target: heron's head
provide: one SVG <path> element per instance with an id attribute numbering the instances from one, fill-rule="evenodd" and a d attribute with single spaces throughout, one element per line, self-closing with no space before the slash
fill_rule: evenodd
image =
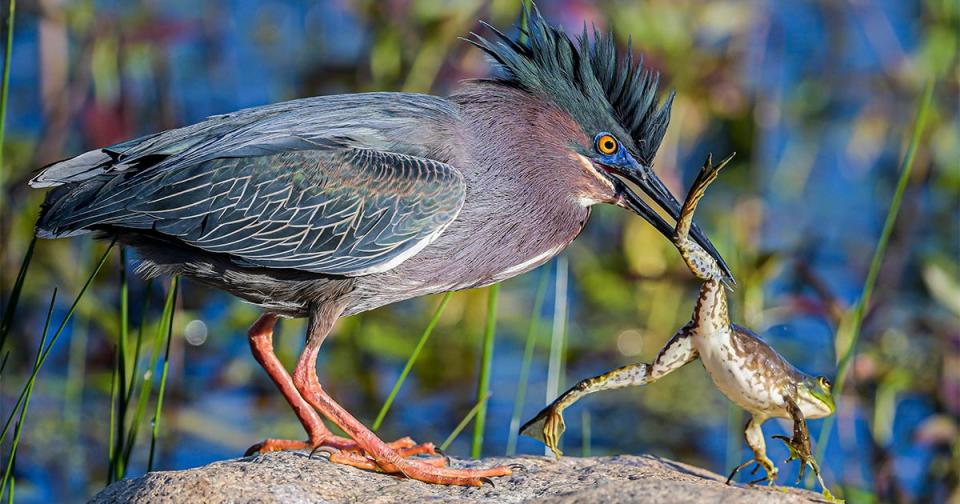
<path id="1" fill-rule="evenodd" d="M 612 35 L 603 35 L 594 29 L 592 45 L 586 29 L 574 42 L 559 28 L 549 26 L 535 7 L 524 11 L 525 27 L 517 41 L 486 24 L 494 35 L 491 40 L 474 33 L 469 41 L 487 53 L 503 70 L 493 81 L 527 92 L 562 112 L 578 127 L 562 143 L 579 165 L 585 168 L 585 175 L 603 181 L 584 201 L 588 204 L 599 202 L 611 203 L 631 210 L 643 217 L 669 239 L 675 230 L 661 215 L 658 209 L 675 220 L 679 218 L 680 204 L 652 169 L 654 157 L 663 139 L 669 121 L 673 92 L 662 102 L 657 95 L 659 76 L 643 67 L 642 60 L 635 64 L 631 50 L 620 55 Z M 689 232 L 693 239 L 714 257 L 729 277 L 729 271 L 722 258 L 702 231 L 695 224 Z M 630 184 L 647 196 L 649 202 L 643 199 Z"/>

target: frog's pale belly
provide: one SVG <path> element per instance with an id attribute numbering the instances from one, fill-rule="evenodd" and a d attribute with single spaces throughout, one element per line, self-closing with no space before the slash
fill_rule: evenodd
<path id="1" fill-rule="evenodd" d="M 707 334 L 695 333 L 694 338 L 702 364 L 710 375 L 715 384 L 726 397 L 739 406 L 754 413 L 765 413 L 769 416 L 786 416 L 782 392 L 778 383 L 773 383 L 757 369 L 748 362 L 748 356 L 739 353 L 733 344 L 730 327 Z"/>

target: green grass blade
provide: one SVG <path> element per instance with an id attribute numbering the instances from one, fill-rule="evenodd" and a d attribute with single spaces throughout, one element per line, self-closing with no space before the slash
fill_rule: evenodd
<path id="1" fill-rule="evenodd" d="M 108 434 L 108 460 L 107 483 L 108 485 L 114 481 L 115 477 L 115 470 L 117 459 L 117 445 L 119 441 L 116 438 L 116 430 L 118 402 L 117 403 L 118 394 L 119 356 L 116 345 L 114 345 L 114 358 L 113 369 L 111 375 L 110 400 L 110 408 Z"/>
<path id="2" fill-rule="evenodd" d="M 10 330 L 22 290 L 28 268 L 31 263 L 37 239 L 34 234 L 29 244 L 23 259 L 8 302 L 5 308 L 2 320 L 0 320 L 0 350 L 4 349 L 7 337 Z M 0 150 L 2 150 L 2 142 L 0 142 Z"/>
<path id="3" fill-rule="evenodd" d="M 549 278 L 550 267 L 542 267 L 529 320 L 524 347 L 524 351 L 518 381 L 519 381 L 510 422 L 507 442 L 506 455 L 511 456 L 515 454 L 519 434 L 520 418 L 525 400 L 526 390 L 528 386 L 530 369 L 541 318 L 542 307 Z"/>
<path id="4" fill-rule="evenodd" d="M 560 256 L 557 260 L 552 331 L 549 358 L 545 405 L 549 404 L 558 394 L 562 385 L 563 351 L 567 319 L 568 261 L 565 256 Z M 545 455 L 551 455 L 549 448 L 545 448 Z"/>
<path id="5" fill-rule="evenodd" d="M 486 416 L 486 403 L 484 399 L 490 395 L 490 377 L 495 338 L 498 296 L 500 288 L 499 284 L 493 284 L 488 289 L 487 313 L 480 367 L 480 375 L 477 388 L 477 400 L 480 405 L 474 426 L 474 433 L 471 452 L 473 458 L 481 458 Z"/>
<path id="6" fill-rule="evenodd" d="M 115 480 L 121 479 L 125 473 L 122 455 L 125 427 L 126 423 L 128 379 L 127 362 L 129 358 L 128 345 L 129 318 L 128 287 L 126 251 L 122 246 L 119 251 L 120 261 L 120 324 L 117 351 L 117 364 L 116 368 L 117 378 L 116 388 L 117 395 L 116 410 L 116 421 L 111 430 L 110 438 L 115 438 L 111 455 L 113 474 L 109 477 Z"/>
<path id="7" fill-rule="evenodd" d="M 2 481 L 0 485 L 0 498 L 5 493 L 11 477 L 26 415 L 35 382 L 32 378 L 25 385 L 26 396 L 20 411 L 16 426 L 15 431 Z M 34 377 L 38 373 L 41 365 L 43 352 L 47 337 L 53 310 L 57 294 L 57 290 L 55 288 L 51 297 L 45 322 L 40 342 L 37 351 L 33 368 L 34 370 Z M 15 407 L 10 416 L 11 420 L 16 411 Z"/>
<path id="8" fill-rule="evenodd" d="M 150 306 L 150 294 L 152 291 L 153 279 L 150 279 L 146 284 L 143 307 L 141 311 L 142 315 L 138 330 L 136 341 L 134 345 L 133 355 L 130 374 L 131 378 L 128 384 L 128 388 L 125 392 L 126 396 L 125 400 L 125 404 L 129 405 L 132 398 L 132 394 L 136 380 L 140 355 L 147 318 L 147 316 Z"/>
<path id="9" fill-rule="evenodd" d="M 901 162 L 900 175 L 874 254 L 871 261 L 860 299 L 855 305 L 851 329 L 849 345 L 840 358 L 834 388 L 834 395 L 839 399 L 846 381 L 847 371 L 856 354 L 857 347 L 864 315 L 870 303 L 872 294 L 888 244 L 912 171 L 915 155 L 926 124 L 932 98 L 933 82 L 928 80 L 918 104 L 918 109 L 909 144 Z M 817 459 L 822 460 L 835 419 L 835 415 L 825 418 L 817 443 Z M 808 486 L 812 486 L 812 478 L 807 480 Z"/>
<path id="10" fill-rule="evenodd" d="M 440 451 L 446 451 L 459 435 L 484 406 L 492 394 L 489 394 L 476 403 L 439 447 Z"/>
<path id="11" fill-rule="evenodd" d="M 130 402 L 133 398 L 133 393 L 137 380 L 137 372 L 140 362 L 140 351 L 143 347 L 143 338 L 144 328 L 150 308 L 150 294 L 153 290 L 153 279 L 151 278 L 147 283 L 143 300 L 143 309 L 139 312 L 142 314 L 137 329 L 137 339 L 133 346 L 133 352 L 130 365 L 130 379 L 127 383 L 127 389 L 119 392 L 124 395 L 120 399 L 120 408 L 125 419 L 130 408 Z M 128 430 L 125 421 L 116 425 L 116 440 L 113 468 L 113 480 L 118 481 L 126 477 L 134 442 L 136 441 L 136 431 L 132 425 L 140 423 L 146 403 L 142 405 L 138 404 L 138 410 L 140 414 L 136 415 L 129 429 L 131 436 L 123 436 Z"/>
<path id="12" fill-rule="evenodd" d="M 431 335 L 433 330 L 439 321 L 454 292 L 446 292 L 425 329 L 420 338 L 412 353 L 408 359 L 403 370 L 395 382 L 391 391 L 381 408 L 372 426 L 372 429 L 375 433 L 380 427 L 395 398 L 416 361 L 418 357 Z"/>
<path id="13" fill-rule="evenodd" d="M 57 328 L 41 355 L 39 365 L 33 371 L 28 381 L 30 388 L 35 381 L 40 368 L 45 361 L 59 337 L 74 314 L 79 303 L 94 279 L 102 268 L 107 259 L 115 241 L 109 245 L 104 253 L 101 257 L 95 269 L 89 276 L 74 300 L 68 312 Z M 17 411 L 22 405 L 27 395 L 27 388 L 23 389 L 14 407 L 13 411 Z M 6 422 L 0 434 L 0 444 L 4 440 L 12 421 L 12 415 Z"/>
<path id="14" fill-rule="evenodd" d="M 174 277 L 171 282 L 170 293 L 164 309 L 164 320 L 166 320 L 166 344 L 155 410 L 152 425 L 152 429 L 147 471 L 152 471 L 153 466 L 156 442 L 159 432 L 160 419 L 162 408 L 169 363 L 169 356 L 172 337 L 173 326 L 175 311 L 175 302 L 179 281 L 178 277 Z"/>
<path id="15" fill-rule="evenodd" d="M 123 438 L 124 427 L 127 421 L 127 406 L 126 401 L 127 379 L 127 362 L 130 357 L 128 348 L 130 320 L 130 312 L 127 279 L 127 251 L 120 246 L 120 336 L 117 342 L 117 389 L 118 393 L 117 404 L 117 421 L 115 435 L 117 439 L 117 449 L 120 449 Z M 118 465 L 116 469 L 121 469 Z"/>
<path id="16" fill-rule="evenodd" d="M 123 459 L 126 467 L 129 467 L 129 462 L 142 420 L 145 414 L 147 403 L 152 392 L 153 380 L 153 375 L 161 350 L 161 346 L 164 340 L 166 315 L 168 307 L 172 307 L 174 290 L 171 286 L 167 293 L 162 316 L 158 323 L 157 331 L 154 337 L 151 353 L 140 387 L 136 409 L 129 425 L 127 440 L 124 445 Z M 141 322 L 141 339 L 145 322 Z"/>
<path id="17" fill-rule="evenodd" d="M 4 206 L 3 202 L 5 181 L 5 168 L 3 152 L 3 147 L 5 142 L 6 120 L 6 115 L 9 91 L 9 81 L 13 40 L 16 5 L 16 0 L 10 0 L 8 12 L 6 45 L 4 56 L 4 66 L 2 80 L 2 85 L 0 85 L 0 218 L 2 218 L 2 210 Z"/>

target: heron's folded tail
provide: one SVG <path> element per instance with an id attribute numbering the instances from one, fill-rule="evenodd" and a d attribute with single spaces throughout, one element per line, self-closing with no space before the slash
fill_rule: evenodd
<path id="1" fill-rule="evenodd" d="M 28 182 L 32 188 L 54 188 L 47 194 L 36 228 L 37 237 L 54 238 L 67 237 L 91 232 L 90 225 L 109 224 L 111 219 L 117 218 L 122 207 L 119 203 L 130 197 L 117 187 L 133 172 L 167 156 L 165 151 L 154 152 L 153 144 L 159 133 L 140 137 L 99 149 L 92 150 L 71 158 L 52 163 L 43 168 Z M 103 198 L 110 191 L 116 192 L 115 197 Z"/>
<path id="2" fill-rule="evenodd" d="M 123 220 L 126 225 L 140 224 L 149 227 L 149 222 L 135 222 L 140 219 L 146 220 L 147 216 L 124 216 L 123 203 L 131 197 L 120 192 L 116 197 L 103 198 L 103 193 L 111 193 L 113 185 L 121 181 L 123 177 L 91 176 L 87 178 L 79 178 L 75 181 L 67 181 L 55 186 L 48 192 L 36 225 L 36 235 L 41 238 L 63 238 L 87 233 L 95 230 L 95 226 L 108 225 Z"/>
<path id="3" fill-rule="evenodd" d="M 65 184 L 86 180 L 106 172 L 114 162 L 114 158 L 102 149 L 98 149 L 84 153 L 75 157 L 59 161 L 46 166 L 29 181 L 30 186 L 36 188 L 56 187 Z"/>

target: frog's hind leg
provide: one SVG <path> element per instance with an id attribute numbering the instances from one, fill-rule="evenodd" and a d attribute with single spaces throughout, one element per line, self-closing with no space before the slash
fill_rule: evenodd
<path id="1" fill-rule="evenodd" d="M 824 496 L 832 501 L 836 500 L 830 492 L 823 480 L 819 466 L 812 454 L 810 437 L 805 418 L 801 410 L 793 398 L 789 396 L 784 396 L 784 402 L 793 422 L 793 438 L 777 435 L 772 438 L 782 440 L 788 447 L 790 455 L 786 462 L 798 459 L 800 466 L 797 484 L 803 479 L 807 465 L 812 469 L 823 491 Z"/>
<path id="2" fill-rule="evenodd" d="M 764 469 L 766 474 L 763 478 L 750 482 L 750 484 L 754 484 L 766 481 L 771 485 L 775 482 L 778 476 L 778 470 L 774 463 L 766 456 L 765 443 L 761 426 L 766 419 L 755 416 L 747 423 L 744 433 L 745 440 L 753 452 L 754 457 L 735 468 L 728 477 L 726 483 L 730 484 L 735 475 L 741 470 L 753 463 L 757 464 Z"/>
<path id="3" fill-rule="evenodd" d="M 708 156 L 697 177 L 690 189 L 681 209 L 672 240 L 677 247 L 682 257 L 694 275 L 701 280 L 723 280 L 723 270 L 714 258 L 709 253 L 693 240 L 689 238 L 689 232 L 693 225 L 693 215 L 706 189 L 717 177 L 720 170 L 729 163 L 733 156 L 732 154 L 715 165 L 712 164 L 712 155 Z"/>
<path id="4" fill-rule="evenodd" d="M 579 382 L 560 396 L 520 428 L 520 433 L 539 440 L 548 446 L 558 459 L 562 454 L 558 446 L 560 438 L 565 430 L 565 425 L 562 414 L 564 410 L 586 395 L 601 391 L 648 384 L 698 358 L 698 353 L 693 344 L 694 323 L 690 322 L 679 330 L 660 351 L 653 363 L 631 364 Z"/>

